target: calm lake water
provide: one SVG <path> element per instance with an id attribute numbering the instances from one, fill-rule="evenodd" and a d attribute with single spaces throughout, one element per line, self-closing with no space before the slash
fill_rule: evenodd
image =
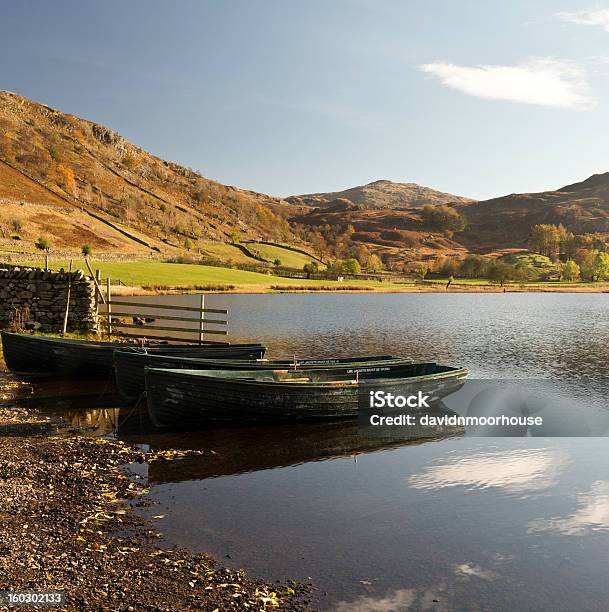
<path id="1" fill-rule="evenodd" d="M 198 448 L 215 450 L 213 457 L 196 456 L 168 464 L 154 463 L 145 469 L 151 485 L 150 498 L 157 503 L 143 512 L 166 517 L 155 521 L 168 545 L 182 545 L 211 553 L 224 562 L 241 566 L 256 575 L 314 582 L 316 605 L 323 610 L 607 610 L 609 597 L 609 451 L 605 438 L 472 438 L 453 431 L 433 442 L 363 440 L 352 423 L 335 423 L 168 435 L 138 435 L 137 428 L 117 435 L 158 448 Z M 576 385 L 584 395 L 591 388 L 602 395 L 599 379 L 609 376 L 609 294 L 504 294 L 286 295 L 208 297 L 208 307 L 229 307 L 230 341 L 255 340 L 268 344 L 270 357 L 312 357 L 392 353 L 468 367 L 476 378 L 543 378 Z"/>

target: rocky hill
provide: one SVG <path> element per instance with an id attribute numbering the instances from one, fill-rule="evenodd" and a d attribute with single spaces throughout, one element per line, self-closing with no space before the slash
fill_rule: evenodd
<path id="1" fill-rule="evenodd" d="M 86 243 L 99 252 L 173 251 L 196 247 L 199 242 L 208 240 L 226 242 L 237 233 L 244 239 L 297 241 L 286 220 L 280 216 L 281 203 L 279 199 L 221 184 L 203 177 L 196 171 L 159 158 L 137 147 L 106 127 L 59 111 L 9 92 L 0 93 L 0 242 L 19 250 L 44 234 L 55 248 L 64 249 L 77 248 Z"/>
<path id="2" fill-rule="evenodd" d="M 597 233 L 609 236 L 609 172 L 592 176 L 581 182 L 565 186 L 555 191 L 548 191 L 537 193 L 514 194 L 474 203 L 462 209 L 468 221 L 468 228 L 455 238 L 471 251 L 484 252 L 506 248 L 525 247 L 531 226 L 541 223 L 562 224 L 569 230 L 575 233 Z"/>
<path id="3" fill-rule="evenodd" d="M 413 183 L 398 183 L 385 180 L 379 180 L 368 184 L 347 189 L 342 191 L 334 192 L 308 194 L 287 197 L 286 201 L 296 205 L 316 207 L 325 207 L 335 199 L 346 199 L 364 209 L 386 208 L 393 209 L 418 208 L 428 204 L 436 205 L 450 203 L 469 204 L 475 201 L 471 199 L 442 192 Z"/>

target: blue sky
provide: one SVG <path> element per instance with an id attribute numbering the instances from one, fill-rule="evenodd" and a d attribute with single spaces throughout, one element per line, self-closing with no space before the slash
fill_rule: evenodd
<path id="1" fill-rule="evenodd" d="M 481 198 L 554 188 L 609 170 L 609 149 L 606 133 L 609 122 L 609 6 L 577 1 L 380 0 L 105 0 L 101 2 L 4 0 L 0 17 L 0 87 L 107 125 L 136 144 L 160 156 L 196 168 L 211 179 L 280 196 L 307 192 L 337 190 L 383 178 L 418 183 L 460 195 Z"/>

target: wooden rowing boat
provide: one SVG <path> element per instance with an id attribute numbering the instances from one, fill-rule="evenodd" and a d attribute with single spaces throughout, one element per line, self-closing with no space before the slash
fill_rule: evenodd
<path id="1" fill-rule="evenodd" d="M 144 350 L 138 346 L 117 342 L 107 342 L 65 338 L 7 332 L 2 332 L 2 342 L 4 357 L 7 367 L 18 375 L 43 377 L 106 378 L 113 376 L 114 366 L 113 354 L 116 349 Z M 144 349 L 153 354 L 181 355 L 195 357 L 262 358 L 266 350 L 264 346 L 257 344 L 236 345 L 222 344 L 210 344 L 196 345 L 151 343 Z"/>
<path id="2" fill-rule="evenodd" d="M 145 390 L 145 381 L 144 372 L 146 367 L 168 369 L 215 370 L 255 370 L 294 369 L 334 369 L 373 366 L 379 364 L 400 364 L 411 363 L 412 359 L 389 356 L 377 356 L 355 357 L 344 359 L 337 358 L 319 359 L 267 360 L 261 359 L 253 360 L 220 358 L 221 360 L 205 357 L 195 358 L 178 355 L 160 355 L 155 353 L 140 351 L 128 351 L 120 350 L 114 352 L 114 359 L 117 389 L 123 398 L 130 400 L 138 398 Z"/>
<path id="3" fill-rule="evenodd" d="M 468 372 L 465 368 L 455 368 L 432 363 L 412 363 L 397 365 L 391 364 L 357 368 L 302 370 L 253 370 L 245 371 L 213 370 L 188 370 L 147 368 L 145 373 L 148 407 L 151 420 L 156 427 L 172 429 L 195 425 L 219 425 L 357 417 L 364 398 L 373 390 L 383 390 L 404 394 L 424 392 L 437 401 L 461 387 Z"/>

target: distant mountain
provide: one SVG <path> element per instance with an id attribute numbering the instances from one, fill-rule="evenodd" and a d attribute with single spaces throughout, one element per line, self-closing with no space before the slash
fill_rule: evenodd
<path id="1" fill-rule="evenodd" d="M 379 180 L 368 184 L 336 192 L 306 194 L 285 198 L 289 202 L 296 205 L 318 207 L 325 207 L 330 203 L 338 199 L 346 199 L 364 209 L 386 208 L 395 209 L 418 208 L 428 204 L 443 204 L 450 203 L 469 204 L 475 201 L 471 199 L 442 192 L 413 183 L 398 183 L 387 180 Z"/>
<path id="2" fill-rule="evenodd" d="M 513 194 L 474 203 L 462 209 L 469 223 L 466 231 L 458 235 L 457 239 L 469 249 L 483 252 L 494 249 L 525 246 L 531 227 L 536 224 L 543 223 L 562 224 L 573 233 L 594 233 L 609 234 L 609 172 L 594 175 L 583 181 L 563 187 L 557 190 L 535 193 Z"/>

